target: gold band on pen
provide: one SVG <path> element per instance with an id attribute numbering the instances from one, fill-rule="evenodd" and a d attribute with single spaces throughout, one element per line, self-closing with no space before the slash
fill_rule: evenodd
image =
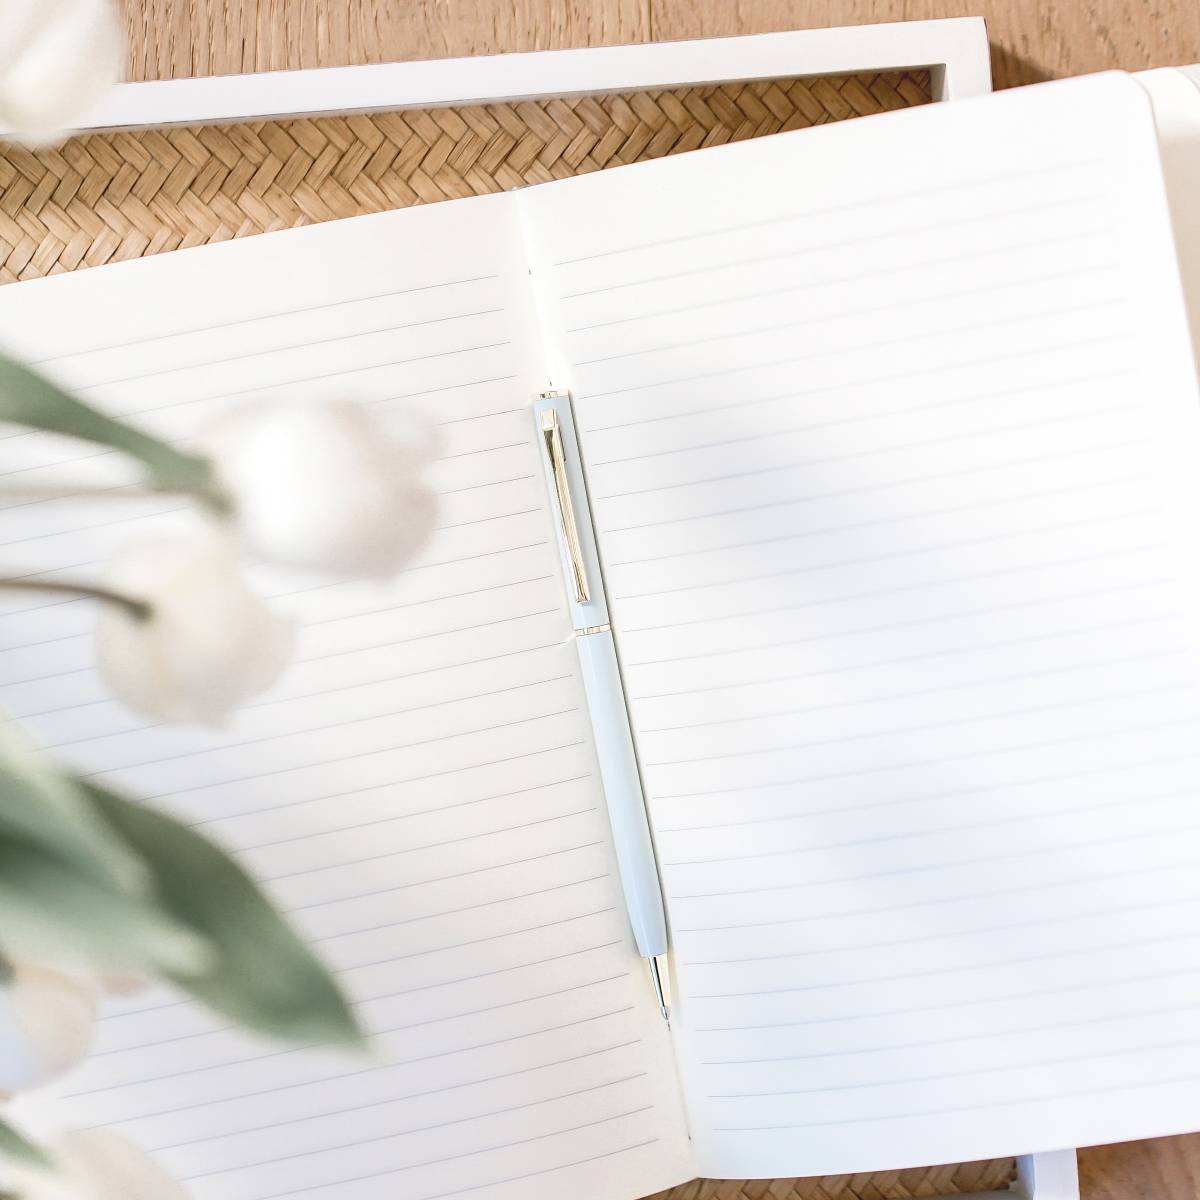
<path id="1" fill-rule="evenodd" d="M 552 408 L 547 408 L 542 415 L 542 430 L 545 449 L 550 463 L 558 505 L 558 513 L 571 570 L 576 602 L 585 603 L 590 600 L 590 593 L 579 535 L 568 483 L 566 459 L 557 412 Z"/>

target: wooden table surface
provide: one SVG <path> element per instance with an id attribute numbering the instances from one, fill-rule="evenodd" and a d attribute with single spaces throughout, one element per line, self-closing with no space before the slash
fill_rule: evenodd
<path id="1" fill-rule="evenodd" d="M 124 0 L 130 34 L 130 79 L 149 79 L 687 38 L 895 20 L 980 15 L 988 18 L 995 86 L 1006 87 L 1109 68 L 1135 69 L 1200 61 L 1200 4 L 1195 0 Z M 1200 1134 L 1084 1151 L 1079 1156 L 1084 1200 L 1193 1200 L 1200 1197 Z"/>

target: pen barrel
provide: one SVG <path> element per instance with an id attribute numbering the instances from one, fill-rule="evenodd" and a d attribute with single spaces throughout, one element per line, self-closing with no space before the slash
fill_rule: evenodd
<path id="1" fill-rule="evenodd" d="M 615 648 L 610 631 L 596 631 L 576 637 L 620 876 L 635 941 L 640 955 L 651 957 L 667 953 L 667 935 L 661 888 Z"/>

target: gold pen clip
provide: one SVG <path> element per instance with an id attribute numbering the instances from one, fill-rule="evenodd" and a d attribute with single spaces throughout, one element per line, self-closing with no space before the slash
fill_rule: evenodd
<path id="1" fill-rule="evenodd" d="M 542 415 L 542 429 L 543 439 L 553 478 L 560 523 L 569 561 L 576 603 L 587 603 L 590 599 L 590 593 L 567 475 L 566 457 L 557 412 L 552 408 L 547 408 Z"/>

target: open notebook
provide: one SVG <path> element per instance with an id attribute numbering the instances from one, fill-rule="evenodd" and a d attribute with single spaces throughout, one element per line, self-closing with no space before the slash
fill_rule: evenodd
<path id="1" fill-rule="evenodd" d="M 339 972 L 381 1051 L 368 1063 L 262 1044 L 163 991 L 113 1005 L 94 1055 L 55 1102 L 75 1124 L 115 1124 L 153 1151 L 204 1200 L 634 1197 L 693 1177 L 820 1174 L 979 1158 L 1200 1127 L 1200 671 L 1200 427 L 1195 372 L 1151 107 L 1136 80 L 1112 74 L 764 139 L 509 194 L 360 218 L 0 290 L 3 339 L 91 398 L 181 439 L 231 397 L 338 393 L 428 411 L 441 427 L 441 528 L 422 558 L 391 587 L 260 575 L 303 628 L 300 661 L 223 734 L 143 726 L 104 695 L 92 668 L 88 602 L 4 600 L 3 702 L 64 759 L 183 815 L 236 849 Z M 549 387 L 569 389 L 671 927 L 672 1030 L 664 1025 L 627 930 L 530 402 Z M 65 477 L 120 484 L 129 477 L 111 455 L 17 432 L 3 441 L 3 564 L 50 578 L 89 572 L 133 532 L 179 520 L 173 499 L 72 502 L 37 491 Z"/>

